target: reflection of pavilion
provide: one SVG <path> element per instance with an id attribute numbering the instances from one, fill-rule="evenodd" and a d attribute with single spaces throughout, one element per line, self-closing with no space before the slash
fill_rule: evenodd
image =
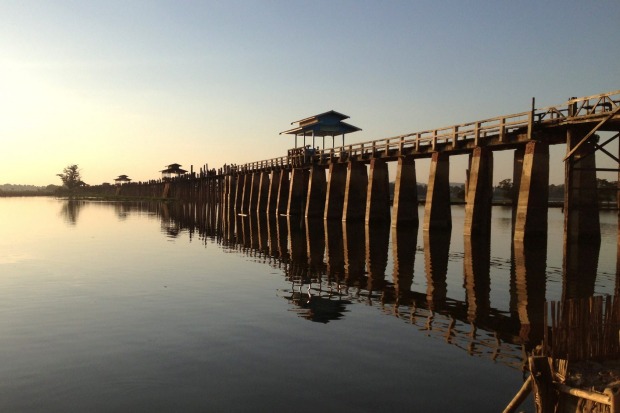
<path id="1" fill-rule="evenodd" d="M 306 291 L 303 291 L 303 285 L 296 286 L 294 282 L 289 294 L 291 294 L 285 297 L 288 301 L 297 307 L 292 310 L 301 317 L 314 322 L 327 323 L 330 321 L 341 319 L 347 311 L 346 306 L 352 303 L 337 292 L 331 291 L 322 291 L 320 283 L 318 289 L 313 289 L 312 284 L 308 284 Z"/>

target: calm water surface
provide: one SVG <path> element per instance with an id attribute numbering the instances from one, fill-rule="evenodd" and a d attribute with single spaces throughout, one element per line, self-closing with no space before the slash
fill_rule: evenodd
<path id="1" fill-rule="evenodd" d="M 171 205 L 76 202 L 46 198 L 0 198 L 0 410 L 21 412 L 90 411 L 199 411 L 203 412 L 290 411 L 396 412 L 401 411 L 501 411 L 521 386 L 524 351 L 538 343 L 544 300 L 615 292 L 617 273 L 617 213 L 601 213 L 602 246 L 571 252 L 569 260 L 563 261 L 561 210 L 550 209 L 548 242 L 522 248 L 511 246 L 511 209 L 494 207 L 491 242 L 464 242 L 462 234 L 464 208 L 453 206 L 453 233 L 425 236 L 422 231 L 394 231 L 390 228 L 314 223 L 303 226 L 282 219 L 254 217 L 238 218 L 234 226 L 201 216 L 196 221 L 192 208 Z"/>

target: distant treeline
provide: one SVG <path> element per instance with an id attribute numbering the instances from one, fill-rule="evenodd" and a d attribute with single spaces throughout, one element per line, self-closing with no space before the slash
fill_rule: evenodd
<path id="1" fill-rule="evenodd" d="M 15 196 L 45 196 L 54 195 L 58 193 L 62 188 L 61 186 L 55 185 L 40 186 L 30 185 L 8 184 L 0 185 L 0 197 Z"/>

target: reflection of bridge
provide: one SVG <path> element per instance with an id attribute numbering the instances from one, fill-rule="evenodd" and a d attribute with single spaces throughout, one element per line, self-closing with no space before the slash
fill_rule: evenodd
<path id="1" fill-rule="evenodd" d="M 180 203 L 168 205 L 153 204 L 165 225 L 165 234 L 185 232 L 202 239 L 217 242 L 224 250 L 243 254 L 257 262 L 281 269 L 290 283 L 290 288 L 282 288 L 278 294 L 293 305 L 292 310 L 300 316 L 314 321 L 327 322 L 344 317 L 350 304 L 355 302 L 374 306 L 386 314 L 397 317 L 429 335 L 464 349 L 473 355 L 488 357 L 520 369 L 524 359 L 524 351 L 539 343 L 542 337 L 543 307 L 545 296 L 545 250 L 516 244 L 513 249 L 514 258 L 511 263 L 510 311 L 503 311 L 490 306 L 491 261 L 489 244 L 466 242 L 463 256 L 465 301 L 447 297 L 448 260 L 456 257 L 449 254 L 450 234 L 443 232 L 425 232 L 423 240 L 426 292 L 412 292 L 415 258 L 419 249 L 417 245 L 417 231 L 393 228 L 388 225 L 309 220 L 303 225 L 291 218 L 254 214 L 247 216 L 232 216 L 232 221 L 221 219 L 218 211 L 202 205 Z M 386 273 L 391 252 L 394 267 L 390 278 Z"/>

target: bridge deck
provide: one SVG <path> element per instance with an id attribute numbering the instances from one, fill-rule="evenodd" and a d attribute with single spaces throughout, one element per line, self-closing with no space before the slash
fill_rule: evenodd
<path id="1" fill-rule="evenodd" d="M 294 148 L 285 156 L 240 165 L 237 171 L 246 172 L 308 166 L 312 164 L 327 165 L 336 162 L 346 162 L 352 160 L 367 162 L 375 158 L 394 160 L 401 156 L 412 156 L 416 158 L 430 157 L 433 152 L 449 152 L 455 154 L 470 153 L 476 146 L 492 146 L 494 150 L 511 149 L 532 140 L 543 140 L 550 144 L 561 144 L 566 142 L 566 129 L 570 126 L 577 126 L 585 129 L 597 127 L 601 131 L 612 131 L 616 132 L 620 130 L 620 90 L 602 94 L 572 99 L 562 104 L 529 111 L 445 127 L 327 149 L 316 150 L 312 148 Z"/>

